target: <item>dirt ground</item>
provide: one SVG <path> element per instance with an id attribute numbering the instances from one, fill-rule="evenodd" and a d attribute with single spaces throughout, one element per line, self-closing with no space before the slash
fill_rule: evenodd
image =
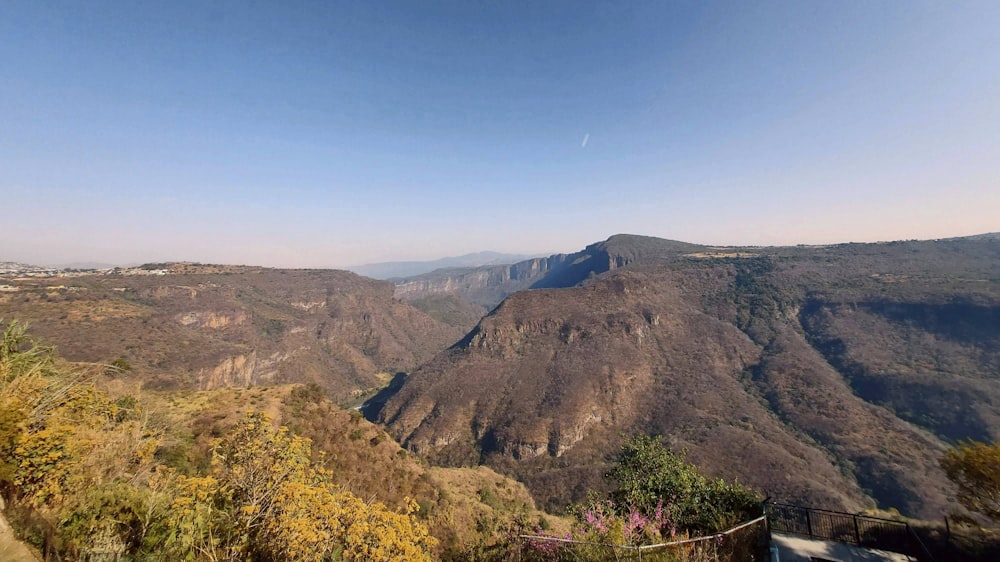
<path id="1" fill-rule="evenodd" d="M 0 511 L 0 560 L 7 562 L 40 562 L 40 560 L 30 548 L 22 542 L 18 541 L 5 517 Z"/>

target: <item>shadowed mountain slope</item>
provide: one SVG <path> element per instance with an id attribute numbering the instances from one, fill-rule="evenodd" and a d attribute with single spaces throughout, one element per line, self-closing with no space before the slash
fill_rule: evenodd
<path id="1" fill-rule="evenodd" d="M 613 237 L 570 260 L 581 266 L 561 278 L 564 288 L 516 292 L 481 322 L 462 341 L 413 373 L 376 414 L 406 446 L 440 463 L 455 465 L 483 462 L 522 479 L 539 499 L 558 509 L 597 485 L 609 454 L 628 433 L 661 433 L 709 472 L 741 480 L 782 499 L 853 511 L 872 504 L 930 518 L 954 507 L 948 500 L 953 491 L 936 462 L 948 443 L 960 438 L 1000 438 L 1000 320 L 1000 244 L 990 239 L 780 248 L 710 248 L 632 237 Z"/>

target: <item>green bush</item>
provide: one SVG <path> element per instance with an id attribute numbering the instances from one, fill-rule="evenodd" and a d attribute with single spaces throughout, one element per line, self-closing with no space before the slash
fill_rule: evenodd
<path id="1" fill-rule="evenodd" d="M 715 532 L 760 514 L 760 498 L 755 491 L 738 483 L 709 478 L 699 472 L 696 466 L 686 462 L 683 456 L 666 448 L 659 437 L 637 436 L 627 441 L 620 451 L 616 465 L 605 475 L 616 482 L 618 486 L 611 496 L 619 510 L 627 511 L 633 508 L 647 516 L 653 515 L 659 505 L 668 510 L 670 518 L 680 529 L 705 533 Z"/>

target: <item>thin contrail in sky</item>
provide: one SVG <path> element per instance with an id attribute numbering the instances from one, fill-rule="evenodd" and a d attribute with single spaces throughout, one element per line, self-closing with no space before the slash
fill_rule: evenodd
<path id="1" fill-rule="evenodd" d="M 586 133 L 583 139 L 581 144 L 581 148 L 585 148 L 587 146 L 589 139 L 589 133 Z"/>

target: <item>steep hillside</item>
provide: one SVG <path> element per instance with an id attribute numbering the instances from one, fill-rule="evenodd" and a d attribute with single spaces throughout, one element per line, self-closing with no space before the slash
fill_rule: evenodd
<path id="1" fill-rule="evenodd" d="M 485 313 L 493 308 L 508 295 L 516 291 L 529 288 L 552 271 L 561 270 L 569 256 L 560 254 L 544 258 L 535 258 L 510 265 L 487 266 L 475 268 L 457 268 L 441 269 L 427 274 L 395 280 L 395 297 L 408 302 L 415 302 L 429 297 L 446 295 L 456 297 L 462 301 L 477 307 Z"/>
<path id="2" fill-rule="evenodd" d="M 654 251 L 672 243 L 618 236 L 588 249 L 597 276 L 581 286 L 515 293 L 459 343 L 410 375 L 377 415 L 406 446 L 438 462 L 457 465 L 482 462 L 519 477 L 549 507 L 560 507 L 598 483 L 607 452 L 615 449 L 623 434 L 662 433 L 709 472 L 739 479 L 782 499 L 851 510 L 875 504 L 930 518 L 949 508 L 950 487 L 936 463 L 946 444 L 960 438 L 1000 438 L 1000 245 L 991 239 L 785 248 L 681 248 L 672 252 Z"/>
<path id="3" fill-rule="evenodd" d="M 231 389 L 159 391 L 141 389 L 139 381 L 96 365 L 68 363 L 25 333 L 21 323 L 0 324 L 0 547 L 0 559 L 36 560 L 12 532 L 50 559 L 69 560 L 165 558 L 175 560 L 253 559 L 257 560 L 328 559 L 337 550 L 350 560 L 437 560 L 468 560 L 484 550 L 501 549 L 511 527 L 566 527 L 560 519 L 537 511 L 525 487 L 485 467 L 451 469 L 432 467 L 399 447 L 382 429 L 331 402 L 318 386 L 287 385 Z"/>
<path id="4" fill-rule="evenodd" d="M 109 362 L 121 356 L 131 368 L 131 373 L 155 388 L 212 388 L 293 382 L 317 383 L 341 400 L 386 383 L 394 372 L 410 370 L 460 338 L 463 332 L 393 298 L 393 285 L 334 270 L 279 270 L 263 268 L 174 264 L 101 274 L 64 277 L 19 277 L 2 280 L 8 288 L 0 293 L 0 317 L 31 322 L 33 333 L 57 346 L 62 354 L 72 361 Z"/>
<path id="5" fill-rule="evenodd" d="M 572 254 L 558 254 L 543 258 L 534 258 L 507 265 L 499 265 L 474 268 L 448 268 L 417 276 L 396 280 L 396 297 L 409 302 L 418 302 L 432 296 L 450 295 L 460 300 L 482 308 L 484 312 L 491 310 L 510 294 L 523 289 L 569 287 L 577 284 L 593 276 L 635 263 L 651 264 L 667 262 L 688 253 L 703 250 L 703 246 L 655 238 L 631 235 L 616 235 L 603 242 L 592 244 L 580 252 Z"/>
<path id="6" fill-rule="evenodd" d="M 435 537 L 442 541 L 438 552 L 464 559 L 460 554 L 478 544 L 489 544 L 503 538 L 503 531 L 518 518 L 534 523 L 543 521 L 562 529 L 567 523 L 560 518 L 538 511 L 524 486 L 485 467 L 469 468 L 434 468 L 402 449 L 381 428 L 366 421 L 355 412 L 342 409 L 331 403 L 314 387 L 284 386 L 206 391 L 144 392 L 140 397 L 148 409 L 152 424 L 162 428 L 164 442 L 156 454 L 161 460 L 182 471 L 194 471 L 207 469 L 213 446 L 249 411 L 265 411 L 277 424 L 287 426 L 294 433 L 311 439 L 313 450 L 340 486 L 361 498 L 378 500 L 393 509 L 401 509 L 411 497 L 421 505 L 418 517 L 428 525 Z"/>

